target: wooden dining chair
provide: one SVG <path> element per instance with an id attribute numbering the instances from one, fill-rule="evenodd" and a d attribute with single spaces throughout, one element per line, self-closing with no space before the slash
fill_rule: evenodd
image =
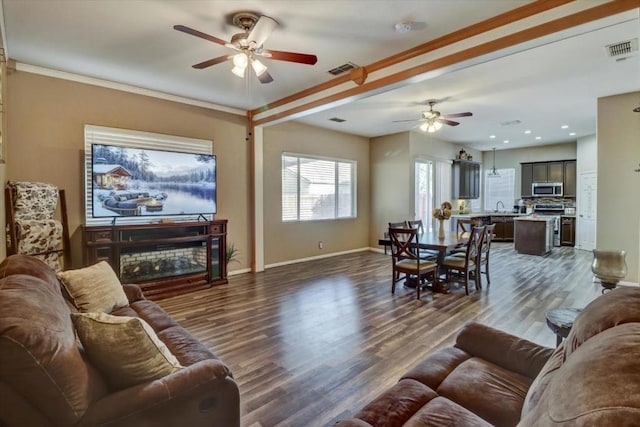
<path id="1" fill-rule="evenodd" d="M 418 254 L 421 259 L 423 259 L 435 262 L 438 258 L 440 252 L 436 251 L 427 249 L 418 249 Z M 416 228 L 420 234 L 423 234 L 425 231 L 424 225 L 422 220 L 406 220 L 406 226 L 410 228 Z"/>
<path id="2" fill-rule="evenodd" d="M 485 274 L 487 281 L 487 285 L 490 285 L 489 262 L 490 251 L 491 245 L 494 235 L 495 224 L 485 226 L 483 237 L 479 253 L 479 259 L 476 273 L 478 277 L 478 281 L 480 288 L 482 287 L 481 282 L 481 274 Z M 484 265 L 484 271 L 481 269 Z"/>
<path id="3" fill-rule="evenodd" d="M 445 271 L 445 279 L 448 281 L 460 281 L 464 284 L 466 296 L 469 294 L 468 285 L 469 279 L 473 278 L 475 283 L 476 289 L 480 289 L 477 267 L 479 262 L 479 253 L 485 229 L 485 226 L 474 226 L 467 241 L 464 256 L 458 256 L 452 255 L 445 257 L 440 266 L 441 271 Z"/>
<path id="4" fill-rule="evenodd" d="M 482 225 L 482 220 L 479 218 L 468 218 L 464 219 L 457 219 L 457 229 L 456 233 L 460 239 L 467 239 L 469 236 L 473 227 Z M 461 244 L 454 249 L 450 251 L 449 255 L 463 256 L 466 251 L 466 242 Z"/>
<path id="5" fill-rule="evenodd" d="M 416 253 L 415 249 L 419 244 L 419 234 L 417 229 L 403 227 L 399 228 L 393 227 L 389 227 L 389 236 L 391 241 L 392 255 L 392 294 L 395 294 L 396 283 L 401 279 L 400 275 L 404 274 L 405 280 L 411 277 L 415 277 L 416 283 L 417 299 L 420 299 L 421 288 L 423 284 L 422 280 L 430 277 L 433 284 L 437 279 L 436 275 L 438 267 L 437 263 L 421 259 Z"/>

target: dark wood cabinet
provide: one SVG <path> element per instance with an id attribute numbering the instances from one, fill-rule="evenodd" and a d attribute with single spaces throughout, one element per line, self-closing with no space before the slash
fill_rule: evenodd
<path id="1" fill-rule="evenodd" d="M 533 170 L 533 164 L 529 163 L 522 163 L 521 166 L 521 197 L 532 197 Z"/>
<path id="2" fill-rule="evenodd" d="M 549 162 L 547 165 L 547 182 L 563 182 L 564 178 L 564 162 L 560 161 L 558 162 Z"/>
<path id="3" fill-rule="evenodd" d="M 570 160 L 563 163 L 564 173 L 564 184 L 563 189 L 565 197 L 577 197 L 577 179 L 576 160 Z"/>
<path id="4" fill-rule="evenodd" d="M 575 246 L 575 217 L 562 217 L 561 220 L 561 242 L 560 242 L 562 246 Z"/>
<path id="5" fill-rule="evenodd" d="M 480 197 L 480 163 L 463 160 L 454 160 L 452 169 L 453 177 L 452 181 L 453 189 L 453 199 L 476 199 Z"/>
<path id="6" fill-rule="evenodd" d="M 227 283 L 226 246 L 226 234 L 227 220 L 213 220 L 215 221 L 180 222 L 152 224 L 83 226 L 83 265 L 90 265 L 100 261 L 106 261 L 111 265 L 122 283 L 135 283 L 140 286 L 145 297 L 152 299 L 166 297 L 208 287 L 219 284 Z"/>
<path id="7" fill-rule="evenodd" d="M 495 224 L 494 233 L 494 240 L 499 241 L 514 241 L 514 217 L 507 215 L 498 215 L 496 216 L 491 216 L 491 224 Z"/>
<path id="8" fill-rule="evenodd" d="M 565 160 L 563 161 L 537 162 L 521 163 L 521 197 L 532 197 L 532 183 L 541 182 L 563 182 L 563 193 L 564 197 L 576 197 L 576 160 Z"/>
<path id="9" fill-rule="evenodd" d="M 532 177 L 533 182 L 547 182 L 548 174 L 547 162 L 542 163 L 532 163 L 532 171 L 533 179 Z"/>

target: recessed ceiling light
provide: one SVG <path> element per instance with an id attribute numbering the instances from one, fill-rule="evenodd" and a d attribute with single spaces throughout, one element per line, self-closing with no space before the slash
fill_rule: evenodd
<path id="1" fill-rule="evenodd" d="M 572 132 L 568 134 L 571 136 L 575 136 L 576 134 L 576 132 Z"/>
<path id="2" fill-rule="evenodd" d="M 529 134 L 533 131 L 529 130 L 525 130 L 524 132 L 525 134 Z"/>
<path id="3" fill-rule="evenodd" d="M 566 129 L 570 126 L 566 125 L 562 125 L 561 127 L 562 129 Z"/>
<path id="4" fill-rule="evenodd" d="M 507 144 L 508 142 L 509 144 L 509 140 L 504 140 L 503 143 Z"/>
<path id="5" fill-rule="evenodd" d="M 541 138 L 541 136 L 536 136 L 535 138 L 536 140 L 540 140 Z"/>
<path id="6" fill-rule="evenodd" d="M 495 139 L 496 137 L 496 135 L 490 135 L 491 140 L 492 139 Z"/>

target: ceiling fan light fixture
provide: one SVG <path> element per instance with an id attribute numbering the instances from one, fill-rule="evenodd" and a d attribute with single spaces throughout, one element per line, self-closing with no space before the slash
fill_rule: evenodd
<path id="1" fill-rule="evenodd" d="M 235 67 L 240 68 L 244 70 L 247 67 L 248 63 L 248 59 L 246 54 L 244 53 L 239 53 L 233 56 L 233 63 Z"/>
<path id="2" fill-rule="evenodd" d="M 260 76 L 267 71 L 267 67 L 261 62 L 258 60 L 254 58 L 251 59 L 251 64 L 256 76 Z"/>
<path id="3" fill-rule="evenodd" d="M 239 67 L 235 66 L 232 70 L 232 73 L 240 78 L 244 78 L 245 77 L 245 73 L 246 67 L 244 68 Z"/>

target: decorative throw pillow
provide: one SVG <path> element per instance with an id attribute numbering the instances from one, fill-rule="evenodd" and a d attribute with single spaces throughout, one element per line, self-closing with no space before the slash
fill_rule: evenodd
<path id="1" fill-rule="evenodd" d="M 125 307 L 129 305 L 128 299 L 118 278 L 109 264 L 105 261 L 100 262 L 85 268 L 74 270 L 69 270 L 58 273 L 58 277 L 62 282 L 64 287 L 73 300 L 73 304 L 77 307 L 80 312 L 94 312 L 109 313 L 118 308 Z"/>
<path id="2" fill-rule="evenodd" d="M 177 371 L 182 367 L 176 358 L 158 337 L 148 323 L 142 319 L 134 317 L 108 315 L 103 313 L 71 313 L 80 340 L 86 352 L 89 359 L 111 385 L 120 389 L 161 378 Z"/>

